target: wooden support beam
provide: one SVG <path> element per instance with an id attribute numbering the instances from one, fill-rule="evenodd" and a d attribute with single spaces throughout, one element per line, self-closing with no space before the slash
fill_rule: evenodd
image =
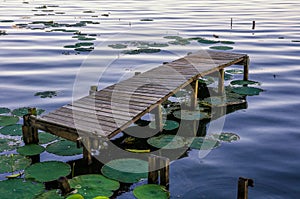
<path id="1" fill-rule="evenodd" d="M 162 108 L 160 104 L 153 110 L 153 112 L 155 116 L 155 118 L 156 130 L 160 132 L 163 130 L 163 123 Z"/>
<path id="2" fill-rule="evenodd" d="M 246 56 L 244 59 L 243 66 L 244 64 L 244 77 L 243 78 L 245 81 L 249 79 L 249 67 L 250 61 L 249 56 Z"/>
<path id="3" fill-rule="evenodd" d="M 151 154 L 148 158 L 148 184 L 158 184 L 158 164 L 157 160 L 158 160 L 156 155 Z"/>
<path id="4" fill-rule="evenodd" d="M 25 145 L 32 144 L 37 144 L 39 143 L 38 134 L 38 129 L 34 126 L 32 121 L 31 120 L 31 115 L 37 116 L 36 108 L 29 108 L 28 110 L 28 114 L 24 115 L 23 118 L 23 123 L 22 130 L 23 138 Z"/>
<path id="5" fill-rule="evenodd" d="M 224 93 L 224 73 L 225 75 L 224 70 L 223 68 L 219 70 L 219 74 L 218 87 L 218 92 L 220 96 L 221 94 L 221 97 Z"/>
<path id="6" fill-rule="evenodd" d="M 248 186 L 249 186 L 253 187 L 254 185 L 254 181 L 251 179 L 240 177 L 239 176 L 238 184 L 238 188 L 237 199 L 248 199 Z"/>
<path id="7" fill-rule="evenodd" d="M 192 110 L 196 110 L 196 109 L 198 105 L 198 100 L 197 102 L 198 94 L 198 79 L 194 81 L 189 85 L 192 87 L 191 92 L 192 90 L 191 98 L 191 102 L 190 109 Z"/>
<path id="8" fill-rule="evenodd" d="M 84 139 L 83 137 L 83 158 L 87 163 L 88 165 L 92 164 L 91 146 L 91 141 L 89 137 L 85 137 Z"/>

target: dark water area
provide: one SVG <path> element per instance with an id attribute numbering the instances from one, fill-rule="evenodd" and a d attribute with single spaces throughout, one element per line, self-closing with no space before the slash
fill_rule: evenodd
<path id="1" fill-rule="evenodd" d="M 220 40 L 234 41 L 233 49 L 226 52 L 249 54 L 250 60 L 250 80 L 260 81 L 263 91 L 259 96 L 247 96 L 247 109 L 238 110 L 221 118 L 224 122 L 221 132 L 232 132 L 238 134 L 240 138 L 238 142 L 226 143 L 206 154 L 195 150 L 189 151 L 186 157 L 173 161 L 170 166 L 170 188 L 171 198 L 236 198 L 237 178 L 242 176 L 254 179 L 255 186 L 249 189 L 249 198 L 298 199 L 300 182 L 300 144 L 299 102 L 300 90 L 300 42 L 300 2 L 295 0 L 287 1 L 227 1 L 223 0 L 213 1 L 202 1 L 180 0 L 175 2 L 166 0 L 145 2 L 133 0 L 123 1 L 104 1 L 100 0 L 80 1 L 51 1 L 37 0 L 24 4 L 20 0 L 6 1 L 0 3 L 0 20 L 14 20 L 14 22 L 0 22 L 0 30 L 5 30 L 8 35 L 0 35 L 0 107 L 14 108 L 31 106 L 44 109 L 48 112 L 69 103 L 73 100 L 88 94 L 89 86 L 96 84 L 101 88 L 132 76 L 137 71 L 144 72 L 166 61 L 171 61 L 197 50 L 208 50 L 211 45 L 194 42 L 188 45 L 170 45 L 158 53 L 133 55 L 123 55 L 119 49 L 112 49 L 107 45 L 132 41 L 157 42 L 169 42 L 163 36 L 176 35 L 184 38 L 199 37 L 214 39 L 213 35 L 218 35 Z M 63 47 L 78 42 L 71 32 L 56 32 L 42 24 L 29 24 L 36 21 L 52 21 L 63 23 L 74 23 L 85 20 L 91 20 L 101 24 L 89 24 L 83 27 L 71 27 L 66 29 L 73 29 L 89 34 L 96 34 L 93 52 L 79 52 Z M 34 8 L 45 4 L 60 5 L 53 10 L 66 14 L 38 16 Z M 34 95 L 37 91 L 57 90 L 57 96 L 52 98 L 40 98 Z M 60 157 L 44 152 L 41 157 L 41 161 L 62 159 Z M 132 193 L 127 192 L 116 198 L 133 198 Z M 16 28 L 14 24 L 29 23 L 25 28 Z M 64 162 L 73 160 L 81 156 L 63 158 Z M 211 122 L 211 129 L 206 134 L 216 133 Z M 87 10 L 96 11 L 91 14 L 83 13 Z M 148 17 L 154 21 L 140 21 Z M 255 29 L 252 29 L 252 21 L 256 21 Z M 109 13 L 108 17 L 100 15 Z M 231 17 L 234 23 L 230 26 Z"/>

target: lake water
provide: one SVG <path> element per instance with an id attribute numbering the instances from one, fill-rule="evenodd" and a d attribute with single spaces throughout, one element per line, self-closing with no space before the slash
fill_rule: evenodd
<path id="1" fill-rule="evenodd" d="M 204 158 L 199 157 L 198 151 L 192 149 L 186 157 L 173 162 L 170 169 L 170 186 L 171 198 L 236 198 L 237 177 L 242 176 L 254 179 L 255 187 L 249 189 L 249 198 L 274 198 L 279 199 L 298 198 L 300 182 L 300 144 L 299 102 L 300 90 L 300 41 L 300 2 L 296 0 L 286 1 L 260 1 L 254 0 L 244 1 L 230 0 L 203 1 L 181 0 L 175 1 L 165 0 L 155 1 L 151 0 L 143 2 L 135 0 L 117 1 L 92 0 L 86 1 L 57 1 L 29 0 L 27 4 L 20 0 L 2 0 L 0 6 L 0 20 L 13 20 L 13 22 L 0 22 L 0 30 L 5 30 L 8 35 L 0 35 L 0 106 L 11 108 L 30 106 L 42 108 L 48 112 L 68 103 L 74 99 L 87 94 L 90 85 L 97 84 L 101 88 L 133 75 L 137 71 L 145 71 L 166 61 L 170 61 L 182 56 L 189 52 L 206 49 L 210 46 L 194 42 L 188 45 L 171 45 L 154 54 L 122 55 L 119 50 L 110 48 L 106 45 L 129 41 L 168 42 L 163 36 L 176 35 L 184 37 L 204 37 L 212 40 L 214 35 L 218 35 L 219 39 L 234 41 L 232 52 L 249 54 L 251 60 L 250 69 L 250 79 L 261 82 L 264 90 L 260 95 L 247 98 L 248 108 L 226 116 L 223 132 L 235 132 L 241 139 L 233 143 L 225 143 L 220 147 L 212 151 Z M 78 30 L 95 38 L 92 52 L 77 52 L 63 46 L 74 45 L 77 41 L 72 32 L 50 31 L 59 28 Z M 88 23 L 82 27 L 51 27 L 40 24 L 28 24 L 37 21 L 53 21 L 58 23 L 73 24 L 82 21 L 92 21 L 97 23 Z M 37 91 L 58 90 L 58 96 L 51 98 L 41 98 L 34 96 Z M 130 192 L 118 198 L 130 198 Z M 37 8 L 44 5 L 58 5 L 53 7 Z M 252 21 L 256 21 L 255 30 L 252 29 Z M 23 28 L 15 24 L 25 24 Z M 153 19 L 147 22 L 140 19 Z M 234 23 L 230 26 L 231 17 Z M 48 156 L 41 159 L 52 159 Z"/>

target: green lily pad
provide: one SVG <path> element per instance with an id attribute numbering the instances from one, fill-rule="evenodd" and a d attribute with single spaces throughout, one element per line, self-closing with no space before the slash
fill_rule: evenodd
<path id="1" fill-rule="evenodd" d="M 220 146 L 220 142 L 217 140 L 207 138 L 197 137 L 196 138 L 192 138 L 187 141 L 189 147 L 193 149 L 204 150 L 210 150 L 216 148 L 216 147 Z"/>
<path id="2" fill-rule="evenodd" d="M 225 106 L 234 105 L 238 104 L 245 103 L 245 100 L 240 98 L 243 96 L 239 95 L 227 95 L 225 96 L 214 96 L 203 99 L 205 100 L 200 101 L 200 104 L 203 106 L 210 106 L 208 107 L 217 106 Z"/>
<path id="3" fill-rule="evenodd" d="M 62 176 L 66 176 L 70 174 L 71 170 L 70 165 L 67 164 L 62 162 L 56 161 L 45 161 L 47 162 L 42 162 L 36 163 L 30 166 L 25 169 L 25 178 L 30 179 L 34 179 L 35 181 L 42 182 L 47 182 L 55 180 Z"/>
<path id="4" fill-rule="evenodd" d="M 208 113 L 198 111 L 182 110 L 176 110 L 178 111 L 174 111 L 173 114 L 176 118 L 184 120 L 197 120 L 206 119 L 210 117 Z"/>
<path id="5" fill-rule="evenodd" d="M 86 199 L 91 199 L 97 196 L 104 196 L 109 197 L 113 195 L 113 191 L 117 190 L 120 186 L 119 182 L 111 179 L 109 179 L 101 175 L 97 174 L 89 174 L 87 175 L 76 176 L 70 180 L 69 181 L 71 187 L 77 189 L 78 193 L 82 195 Z"/>
<path id="6" fill-rule="evenodd" d="M 292 42 L 300 42 L 300 40 L 292 40 Z"/>
<path id="7" fill-rule="evenodd" d="M 143 160 L 136 159 L 130 158 L 125 158 L 123 159 L 119 159 L 113 160 L 104 165 L 101 170 L 102 174 L 107 177 L 121 182 L 128 183 L 133 183 L 137 182 L 141 179 L 143 178 L 147 178 L 148 174 L 148 162 Z"/>
<path id="8" fill-rule="evenodd" d="M 77 48 L 75 48 L 75 51 L 84 52 L 90 52 L 94 50 L 94 47 L 85 48 L 81 47 Z"/>
<path id="9" fill-rule="evenodd" d="M 78 39 L 78 40 L 87 41 L 96 40 L 96 38 L 90 37 L 79 36 Z"/>
<path id="10" fill-rule="evenodd" d="M 24 115 L 28 114 L 28 109 L 31 107 L 21 107 L 23 108 L 18 108 L 13 110 L 12 113 L 14 115 L 21 117 Z"/>
<path id="11" fill-rule="evenodd" d="M 19 118 L 15 116 L 6 116 L 0 115 L 0 126 L 5 126 L 15 124 L 19 121 Z"/>
<path id="12" fill-rule="evenodd" d="M 219 41 L 211 40 L 202 38 L 196 41 L 200 42 L 198 43 L 207 44 L 212 44 L 219 43 Z"/>
<path id="13" fill-rule="evenodd" d="M 15 22 L 13 20 L 0 20 L 0 23 L 6 23 Z"/>
<path id="14" fill-rule="evenodd" d="M 39 144 L 45 144 L 53 141 L 57 139 L 58 137 L 49 133 L 43 132 L 39 132 Z"/>
<path id="15" fill-rule="evenodd" d="M 10 179 L 12 180 L 8 180 L 0 181 L 0 188 L 1 198 L 4 199 L 11 199 L 16 198 L 21 199 L 19 198 L 26 199 L 30 199 L 34 198 L 42 192 L 43 192 L 44 188 L 45 188 L 43 184 L 41 183 L 36 183 L 29 181 L 25 181 L 22 179 Z"/>
<path id="16" fill-rule="evenodd" d="M 57 96 L 57 91 L 45 91 L 41 92 L 38 92 L 33 95 L 36 96 L 40 96 L 42 98 L 53 98 L 51 97 Z"/>
<path id="17" fill-rule="evenodd" d="M 159 43 L 153 42 L 155 43 L 148 43 L 147 46 L 152 47 L 166 47 L 170 46 L 166 43 Z"/>
<path id="18" fill-rule="evenodd" d="M 214 136 L 212 137 L 221 141 L 228 142 L 236 141 L 240 139 L 240 138 L 237 134 L 231 133 L 223 132 L 220 134 L 215 134 L 211 135 Z"/>
<path id="19" fill-rule="evenodd" d="M 235 44 L 235 42 L 231 41 L 220 41 L 220 43 L 225 44 Z"/>
<path id="20" fill-rule="evenodd" d="M 84 199 L 84 197 L 80 194 L 76 194 L 78 193 L 70 195 L 65 199 Z"/>
<path id="21" fill-rule="evenodd" d="M 65 45 L 64 48 L 77 48 L 77 46 L 75 45 Z"/>
<path id="22" fill-rule="evenodd" d="M 67 30 L 65 29 L 52 29 L 51 32 L 65 32 Z"/>
<path id="23" fill-rule="evenodd" d="M 95 44 L 91 42 L 80 42 L 75 44 L 76 47 L 88 46 L 92 46 Z"/>
<path id="24" fill-rule="evenodd" d="M 0 107 L 0 114 L 6 114 L 11 112 L 12 111 L 8 108 L 2 107 Z"/>
<path id="25" fill-rule="evenodd" d="M 112 44 L 107 46 L 110 47 L 114 49 L 122 49 L 127 48 L 127 45 L 121 44 Z"/>
<path id="26" fill-rule="evenodd" d="M 168 39 L 173 39 L 177 40 L 184 39 L 182 37 L 178 36 L 166 36 L 163 38 Z"/>
<path id="27" fill-rule="evenodd" d="M 0 129 L 0 133 L 4 135 L 19 136 L 23 135 L 22 134 L 22 125 L 20 124 L 11 124 L 13 125 L 9 125 L 4 127 Z"/>
<path id="28" fill-rule="evenodd" d="M 96 197 L 92 198 L 94 199 L 110 199 L 108 197 L 104 196 L 98 196 Z"/>
<path id="29" fill-rule="evenodd" d="M 170 135 L 168 135 L 164 134 L 156 137 L 152 137 L 147 140 L 147 143 L 157 148 L 170 149 L 175 149 L 183 147 L 185 144 L 184 138 L 180 136 Z"/>
<path id="30" fill-rule="evenodd" d="M 152 184 L 144 184 L 146 185 L 137 186 L 133 191 L 134 196 L 138 199 L 168 199 L 170 194 L 169 193 L 168 191 L 161 186 L 160 185 Z"/>
<path id="31" fill-rule="evenodd" d="M 219 50 L 232 50 L 233 48 L 234 47 L 226 46 L 211 46 L 210 49 Z"/>
<path id="32" fill-rule="evenodd" d="M 203 77 L 199 79 L 198 78 L 198 82 L 204 84 L 209 85 L 215 82 L 215 79 L 214 78 L 209 76 L 204 76 L 206 77 Z"/>
<path id="33" fill-rule="evenodd" d="M 82 12 L 84 13 L 95 13 L 95 11 L 87 10 L 85 11 Z"/>
<path id="34" fill-rule="evenodd" d="M 142 49 L 131 50 L 127 50 L 123 51 L 124 54 L 128 54 L 130 55 L 134 54 L 147 53 L 156 53 L 161 51 L 160 49 L 148 48 L 144 48 Z"/>
<path id="35" fill-rule="evenodd" d="M 35 144 L 29 144 L 31 145 L 27 145 L 17 148 L 17 152 L 22 155 L 27 156 L 32 156 L 40 154 L 44 152 L 45 150 L 45 148 L 39 145 Z"/>
<path id="36" fill-rule="evenodd" d="M 13 172 L 25 169 L 27 167 L 31 164 L 31 160 L 21 155 L 11 154 L 9 155 L 1 155 L 0 158 L 0 165 L 1 165 L 0 169 L 0 173 L 4 173 Z"/>
<path id="37" fill-rule="evenodd" d="M 258 95 L 263 91 L 262 89 L 253 87 L 236 87 L 232 89 L 232 91 L 238 94 L 243 95 L 250 95 L 248 96 Z"/>
<path id="38" fill-rule="evenodd" d="M 153 19 L 147 18 L 143 18 L 145 19 L 141 19 L 140 21 L 153 21 Z"/>
<path id="39" fill-rule="evenodd" d="M 47 152 L 62 156 L 71 156 L 75 155 L 82 154 L 82 150 L 81 148 L 77 148 L 76 143 L 71 141 L 65 140 L 60 140 L 60 141 L 50 144 L 46 147 L 46 150 Z"/>
<path id="40" fill-rule="evenodd" d="M 163 129 L 168 130 L 173 130 L 179 127 L 179 123 L 175 121 L 170 120 L 166 120 L 164 124 Z M 153 123 L 152 121 L 149 125 L 150 128 L 156 128 L 156 124 L 154 120 Z"/>
<path id="41" fill-rule="evenodd" d="M 54 189 L 55 190 L 50 190 L 45 192 L 41 194 L 34 198 L 37 199 L 64 199 L 64 197 L 59 194 L 59 191 Z"/>
<path id="42" fill-rule="evenodd" d="M 229 69 L 231 70 L 226 70 L 227 73 L 232 74 L 242 74 L 245 72 L 243 70 L 239 69 Z"/>
<path id="43" fill-rule="evenodd" d="M 234 78 L 233 75 L 232 75 L 228 73 L 224 73 L 224 79 L 225 81 L 232 80 Z"/>
<path id="44" fill-rule="evenodd" d="M 259 82 L 248 80 L 234 80 L 229 83 L 232 85 L 248 85 L 259 84 Z"/>
<path id="45" fill-rule="evenodd" d="M 9 151 L 15 149 L 18 145 L 19 147 L 19 143 L 12 139 L 0 138 L 0 153 L 5 151 Z"/>
<path id="46" fill-rule="evenodd" d="M 167 42 L 170 44 L 175 45 L 186 45 L 190 44 L 190 43 L 189 39 L 185 39 L 181 38 L 183 39 L 177 39 L 174 41 Z"/>

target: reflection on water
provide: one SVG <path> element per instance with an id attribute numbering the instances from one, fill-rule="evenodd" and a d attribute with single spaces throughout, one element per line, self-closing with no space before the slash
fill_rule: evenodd
<path id="1" fill-rule="evenodd" d="M 300 178 L 298 170 L 300 163 L 298 138 L 299 134 L 298 111 L 299 103 L 299 43 L 291 40 L 299 40 L 299 2 L 295 0 L 262 2 L 253 0 L 246 2 L 236 1 L 198 1 L 180 0 L 175 2 L 166 0 L 141 2 L 136 0 L 124 1 L 112 1 L 92 0 L 83 2 L 75 1 L 29 1 L 25 5 L 22 0 L 1 1 L 0 16 L 0 30 L 6 31 L 7 35 L 0 34 L 0 70 L 0 106 L 14 108 L 29 106 L 35 106 L 50 111 L 69 102 L 80 95 L 74 95 L 73 88 L 78 72 L 85 69 L 92 59 L 99 63 L 88 67 L 99 75 L 104 71 L 104 67 L 111 65 L 105 76 L 94 78 L 101 88 L 125 78 L 132 76 L 137 71 L 145 71 L 166 61 L 173 60 L 189 52 L 201 49 L 209 49 L 211 45 L 194 42 L 188 45 L 171 45 L 159 53 L 132 55 L 124 55 L 117 49 L 109 48 L 108 44 L 122 43 L 128 41 L 169 42 L 162 37 L 169 35 L 178 35 L 184 37 L 204 37 L 208 39 L 215 39 L 214 35 L 218 35 L 220 40 L 234 41 L 232 52 L 248 54 L 251 58 L 250 78 L 261 82 L 264 90 L 258 97 L 247 97 L 248 108 L 238 110 L 226 116 L 223 132 L 237 132 L 241 139 L 234 144 L 223 144 L 221 150 L 214 150 L 207 156 L 199 161 L 198 153 L 193 150 L 186 157 L 171 164 L 171 198 L 194 198 L 198 196 L 209 198 L 234 198 L 236 180 L 240 176 L 252 177 L 257 184 L 248 194 L 253 198 L 296 198 Z M 92 55 L 64 47 L 81 42 L 78 38 L 73 38 L 75 32 L 50 31 L 54 29 L 75 30 L 94 38 Z M 81 21 L 91 21 L 96 23 L 86 23 L 86 26 L 70 27 L 52 27 L 36 21 L 53 21 L 59 24 L 75 24 Z M 39 98 L 33 94 L 43 91 L 57 91 L 58 96 L 51 98 Z M 82 88 L 81 95 L 88 94 L 89 81 Z M 51 4 L 59 7 L 47 7 L 47 11 L 37 8 Z M 54 158 L 50 155 L 41 158 L 42 160 Z M 255 19 L 256 27 L 252 31 L 252 23 Z M 154 21 L 140 21 L 147 18 Z M 230 24 L 231 17 L 233 22 L 231 30 Z"/>

